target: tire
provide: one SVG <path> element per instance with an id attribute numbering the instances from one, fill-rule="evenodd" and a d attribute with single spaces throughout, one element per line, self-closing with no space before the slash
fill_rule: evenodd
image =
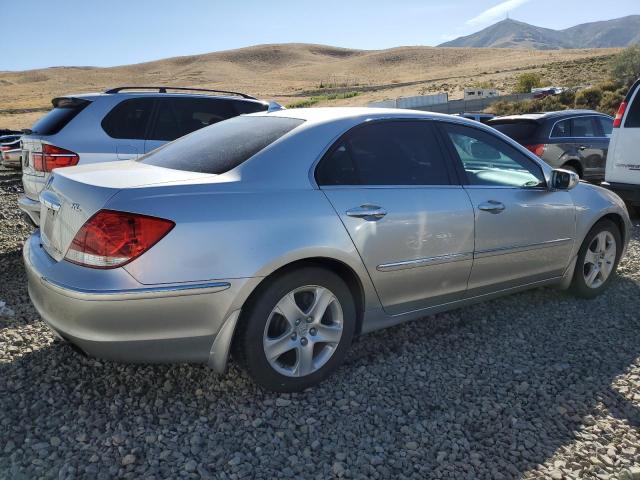
<path id="1" fill-rule="evenodd" d="M 569 164 L 565 164 L 561 166 L 562 169 L 570 171 L 577 174 L 578 175 L 580 179 L 582 179 L 582 175 L 580 173 L 577 168 Z"/>
<path id="2" fill-rule="evenodd" d="M 635 218 L 639 216 L 640 216 L 640 207 L 638 207 L 628 202 L 624 202 L 627 209 L 628 213 L 631 218 Z"/>
<path id="3" fill-rule="evenodd" d="M 579 250 L 571 286 L 570 288 L 573 294 L 579 297 L 588 299 L 596 297 L 606 290 L 615 274 L 623 247 L 621 235 L 617 226 L 611 220 L 603 219 L 594 225 L 585 238 Z M 611 238 L 615 244 L 615 251 L 612 255 L 609 249 Z M 600 262 L 597 273 L 593 270 L 598 262 Z M 591 283 L 591 274 L 595 274 Z"/>
<path id="4" fill-rule="evenodd" d="M 257 384 L 266 389 L 278 392 L 296 392 L 318 384 L 329 376 L 342 363 L 353 340 L 356 322 L 355 304 L 348 286 L 337 274 L 319 267 L 304 267 L 279 275 L 265 284 L 247 304 L 237 327 L 234 342 L 234 357 Z M 325 302 L 328 306 L 323 310 Z"/>

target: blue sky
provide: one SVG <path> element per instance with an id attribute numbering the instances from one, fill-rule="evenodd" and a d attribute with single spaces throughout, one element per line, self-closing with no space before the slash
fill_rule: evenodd
<path id="1" fill-rule="evenodd" d="M 174 56 L 203 53 L 265 43 L 319 43 L 352 48 L 375 49 L 406 45 L 435 45 L 456 37 L 474 32 L 504 18 L 507 10 L 512 18 L 545 27 L 559 29 L 585 22 L 609 19 L 632 14 L 640 14 L 640 3 L 636 0 L 454 0 L 439 1 L 419 0 L 228 0 L 109 0 L 0 0 L 3 5 L 0 15 L 0 70 L 20 70 L 63 65 L 88 66 L 110 66 L 135 63 Z"/>

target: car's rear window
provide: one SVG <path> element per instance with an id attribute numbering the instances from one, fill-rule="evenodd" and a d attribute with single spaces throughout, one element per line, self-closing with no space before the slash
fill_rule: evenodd
<path id="1" fill-rule="evenodd" d="M 231 170 L 250 158 L 301 124 L 303 120 L 291 118 L 264 116 L 240 116 L 211 125 L 165 145 L 140 158 L 140 162 L 151 165 L 185 171 L 215 174 L 221 174 Z"/>
<path id="2" fill-rule="evenodd" d="M 519 143 L 525 143 L 533 138 L 535 135 L 539 125 L 535 122 L 529 121 L 524 121 L 514 122 L 514 121 L 499 123 L 501 122 L 489 121 L 488 125 L 498 130 Z"/>
<path id="3" fill-rule="evenodd" d="M 31 128 L 31 132 L 42 135 L 53 135 L 59 132 L 76 116 L 91 102 L 83 99 L 64 97 L 66 98 L 57 98 L 53 100 L 54 108 L 36 122 Z"/>
<path id="4" fill-rule="evenodd" d="M 630 105 L 627 107 L 628 111 L 625 122 L 624 127 L 627 128 L 640 128 L 640 85 Z"/>

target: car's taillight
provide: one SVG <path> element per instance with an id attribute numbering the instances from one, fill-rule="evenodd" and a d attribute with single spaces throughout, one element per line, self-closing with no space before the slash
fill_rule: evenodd
<path id="1" fill-rule="evenodd" d="M 31 158 L 32 167 L 37 171 L 51 172 L 55 168 L 74 166 L 79 162 L 79 155 L 74 152 L 49 144 L 43 144 L 42 153 L 32 153 Z"/>
<path id="2" fill-rule="evenodd" d="M 64 258 L 73 263 L 93 268 L 107 269 L 123 266 L 144 253 L 164 237 L 175 226 L 174 222 L 165 219 L 132 213 L 108 210 L 100 210 L 85 223 L 75 236 Z"/>
<path id="3" fill-rule="evenodd" d="M 0 145 L 0 152 L 6 151 L 11 149 L 12 148 L 7 145 Z"/>
<path id="4" fill-rule="evenodd" d="M 542 157 L 543 156 L 545 152 L 546 146 L 545 144 L 532 144 L 528 145 L 525 145 L 526 148 L 536 155 L 540 157 Z"/>
<path id="5" fill-rule="evenodd" d="M 623 101 L 620 105 L 613 122 L 613 128 L 620 128 L 626 109 L 627 105 L 626 101 Z"/>

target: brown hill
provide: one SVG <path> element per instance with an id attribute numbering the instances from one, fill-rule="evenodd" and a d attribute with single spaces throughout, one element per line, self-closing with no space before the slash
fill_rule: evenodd
<path id="1" fill-rule="evenodd" d="M 101 90 L 120 85 L 166 85 L 204 87 L 243 91 L 264 99 L 275 100 L 285 104 L 336 91 L 357 91 L 360 95 L 347 99 L 318 102 L 330 105 L 361 105 L 371 101 L 400 96 L 445 91 L 453 98 L 460 97 L 463 87 L 480 82 L 488 82 L 505 91 L 509 91 L 517 74 L 522 71 L 540 71 L 550 83 L 589 83 L 600 79 L 604 76 L 608 59 L 617 49 L 540 51 L 532 50 L 408 47 L 369 51 L 308 44 L 273 44 L 190 56 L 178 57 L 132 65 L 107 68 L 83 67 L 58 67 L 17 72 L 0 72 L 0 128 L 23 128 L 28 126 L 49 107 L 51 98 L 65 94 Z"/>

